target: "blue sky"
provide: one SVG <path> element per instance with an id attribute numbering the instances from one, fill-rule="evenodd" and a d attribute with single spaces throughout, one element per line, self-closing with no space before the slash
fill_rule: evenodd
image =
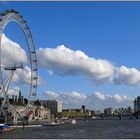
<path id="1" fill-rule="evenodd" d="M 32 33 L 35 44 L 37 50 L 40 48 L 55 48 L 60 45 L 64 45 L 65 47 L 70 49 L 74 51 L 79 50 L 83 52 L 89 57 L 97 59 L 104 59 L 112 63 L 115 67 L 119 67 L 124 66 L 128 68 L 134 67 L 138 70 L 140 70 L 140 28 L 140 2 L 0 2 L 0 11 L 3 11 L 7 9 L 15 9 L 21 13 L 26 20 L 29 26 Z M 140 92 L 139 86 L 133 86 L 125 84 L 117 85 L 106 82 L 103 84 L 97 86 L 94 81 L 86 79 L 81 76 L 77 75 L 72 76 L 70 75 L 61 76 L 56 74 L 52 75 L 48 75 L 47 69 L 40 68 L 39 73 L 42 78 L 45 82 L 38 88 L 38 98 L 44 98 L 44 91 L 63 92 L 70 92 L 74 91 L 88 95 L 97 91 L 102 93 L 105 95 L 109 95 L 113 96 L 117 94 L 124 96 L 124 95 L 132 98 L 138 96 Z M 47 95 L 45 98 L 47 99 Z"/>

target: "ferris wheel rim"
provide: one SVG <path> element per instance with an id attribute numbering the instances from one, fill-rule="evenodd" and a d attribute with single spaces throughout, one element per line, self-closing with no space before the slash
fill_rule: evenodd
<path id="1" fill-rule="evenodd" d="M 26 22 L 23 17 L 19 14 L 20 13 L 12 9 L 10 10 L 6 10 L 5 12 L 1 13 L 0 14 L 0 59 L 1 57 L 1 45 L 2 35 L 4 31 L 5 27 L 6 29 L 7 24 L 14 21 L 15 22 L 20 26 L 24 34 L 25 40 L 26 38 L 27 47 L 29 52 L 31 72 L 31 80 L 29 92 L 28 102 L 29 103 L 25 106 L 28 107 L 34 102 L 31 101 L 35 100 L 35 99 L 37 92 L 37 84 L 38 80 L 37 75 L 37 59 L 36 54 L 35 47 L 32 37 L 32 35 L 28 26 Z M 0 75 L 1 83 L 4 89 L 3 75 L 2 77 L 1 58 L 0 60 Z"/>

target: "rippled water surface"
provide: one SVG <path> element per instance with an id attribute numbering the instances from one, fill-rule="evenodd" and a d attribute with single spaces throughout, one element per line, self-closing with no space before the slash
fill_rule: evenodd
<path id="1" fill-rule="evenodd" d="M 98 139 L 98 138 L 102 139 L 107 138 L 105 139 L 112 138 L 110 139 L 117 138 L 139 138 L 140 140 L 140 120 L 90 120 L 88 121 L 78 121 L 77 124 L 70 124 L 64 125 L 43 127 L 35 128 L 25 128 L 25 130 L 20 129 L 16 129 L 12 132 L 2 133 L 0 134 L 0 138 L 24 138 L 38 138 L 58 139 L 56 138 L 63 139 L 71 139 L 69 138 L 76 139 L 83 139 L 81 138 L 88 139 L 94 139 L 94 138 Z"/>

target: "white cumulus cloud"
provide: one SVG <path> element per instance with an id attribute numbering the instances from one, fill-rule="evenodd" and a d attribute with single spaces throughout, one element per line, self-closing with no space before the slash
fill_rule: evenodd
<path id="1" fill-rule="evenodd" d="M 97 59 L 89 57 L 83 52 L 79 50 L 78 51 L 74 51 L 70 49 L 65 47 L 64 45 L 61 45 L 56 48 L 43 48 L 45 49 L 40 48 L 37 52 L 38 59 L 39 65 L 45 67 L 49 72 L 53 73 L 60 75 L 81 75 L 86 77 L 91 78 L 95 80 L 102 81 L 106 79 L 106 80 L 110 80 L 110 78 L 113 74 L 114 70 L 114 66 L 108 61 L 107 60 Z"/>
<path id="2" fill-rule="evenodd" d="M 90 57 L 83 52 L 79 50 L 73 50 L 64 46 L 65 45 L 61 45 L 55 48 L 41 48 L 37 51 L 37 55 L 39 67 L 42 67 L 46 69 L 50 75 L 56 74 L 59 75 L 64 76 L 68 75 L 75 76 L 82 76 L 94 81 L 96 83 L 103 83 L 107 82 L 115 84 L 122 84 L 134 86 L 140 86 L 140 72 L 138 69 L 134 68 L 129 68 L 125 66 L 115 67 L 110 61 L 102 59 L 96 59 L 92 57 Z M 24 49 L 17 43 L 13 41 L 8 38 L 3 34 L 2 37 L 2 41 L 1 52 L 2 56 L 1 59 L 2 65 L 13 66 L 13 64 L 15 64 L 20 65 L 21 63 L 27 65 L 28 61 L 27 55 Z M 31 74 L 31 72 L 27 66 L 22 70 L 17 70 L 14 76 L 14 81 L 18 81 L 16 80 L 22 81 L 25 83 L 29 83 Z M 104 97 L 98 95 L 98 97 L 104 99 Z M 39 77 L 39 84 L 41 80 L 41 77 Z"/>
<path id="3" fill-rule="evenodd" d="M 18 96 L 19 94 L 20 88 L 19 87 L 15 87 L 13 88 L 8 90 L 8 94 L 10 98 L 12 95 Z"/>
<path id="4" fill-rule="evenodd" d="M 134 86 L 139 86 L 140 84 L 140 71 L 135 68 L 128 68 L 124 66 L 118 67 L 115 66 L 109 61 L 101 59 L 96 59 L 92 57 L 90 57 L 83 52 L 79 50 L 74 51 L 68 48 L 63 45 L 61 45 L 55 48 L 40 48 L 37 52 L 38 61 L 40 66 L 46 68 L 46 69 L 50 75 L 57 74 L 62 76 L 69 75 L 75 75 L 73 76 L 81 75 L 91 80 L 95 81 L 95 83 L 100 83 L 109 82 L 115 84 L 122 84 Z"/>
<path id="5" fill-rule="evenodd" d="M 30 84 L 31 82 L 31 69 L 27 66 L 26 66 L 22 69 L 17 69 L 15 72 L 12 80 L 15 82 L 21 81 L 19 82 L 21 82 Z"/>
<path id="6" fill-rule="evenodd" d="M 99 99 L 101 100 L 105 100 L 105 95 L 104 95 L 99 92 L 95 92 L 95 96 Z"/>
<path id="7" fill-rule="evenodd" d="M 22 69 L 17 69 L 14 74 L 12 81 L 14 82 L 18 82 L 28 84 L 32 83 L 31 82 L 31 71 L 30 67 L 27 66 L 27 65 L 29 62 L 26 52 L 19 44 L 13 41 L 7 37 L 6 36 L 4 33 L 2 36 L 1 54 L 1 61 L 2 65 L 1 63 L 3 70 L 2 69 L 3 73 L 3 77 L 9 74 L 8 73 L 8 72 L 3 69 L 6 67 L 11 67 L 15 65 L 16 66 L 20 66 L 22 63 L 24 66 L 24 68 Z M 41 82 L 41 78 L 42 77 L 38 76 L 38 84 L 42 83 Z"/>
<path id="8" fill-rule="evenodd" d="M 6 65 L 10 66 L 8 65 L 12 66 L 15 65 L 13 64 L 18 65 L 22 63 L 22 64 L 26 64 L 28 61 L 28 59 L 26 53 L 24 49 L 20 47 L 20 45 L 6 37 L 6 35 L 4 34 L 2 35 L 1 48 L 1 60 L 2 64 L 8 66 Z"/>
<path id="9" fill-rule="evenodd" d="M 112 96 L 113 95 L 105 95 L 99 92 L 97 92 L 90 94 L 87 95 L 87 94 L 80 93 L 75 91 L 71 92 L 59 92 L 47 91 L 44 93 L 47 99 L 53 99 L 62 101 L 64 109 L 65 108 L 79 108 L 83 105 L 84 105 L 89 109 L 100 109 L 102 110 L 107 107 L 111 107 L 110 106 L 115 108 L 122 107 L 132 106 L 133 108 L 133 99 L 126 96 L 121 96 L 123 95 L 116 94 Z"/>
<path id="10" fill-rule="evenodd" d="M 139 86 L 140 84 L 140 71 L 139 71 L 135 68 L 128 68 L 124 66 L 119 67 L 121 68 L 116 69 L 116 76 L 114 78 L 114 83 L 119 84 L 134 85 L 135 85 Z"/>

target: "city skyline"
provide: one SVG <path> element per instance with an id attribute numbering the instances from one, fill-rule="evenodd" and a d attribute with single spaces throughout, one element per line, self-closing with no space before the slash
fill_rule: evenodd
<path id="1" fill-rule="evenodd" d="M 140 66 L 139 61 L 140 41 L 139 37 L 140 33 L 140 17 L 139 19 L 140 11 L 140 4 L 136 2 L 80 2 L 27 2 L 7 2 L 5 3 L 1 2 L 0 12 L 1 12 L 9 8 L 18 10 L 26 20 L 31 30 L 37 51 L 39 75 L 41 82 L 38 88 L 38 98 L 53 99 L 63 100 L 64 107 L 81 107 L 82 104 L 85 104 L 87 108 L 96 109 L 101 109 L 112 106 L 117 107 L 133 105 L 134 98 L 139 95 L 140 91 L 139 87 L 140 85 Z M 25 57 L 24 52 L 19 50 L 22 61 L 26 61 L 26 55 Z M 3 44 L 9 41 L 8 37 L 5 36 L 5 40 Z M 27 67 L 24 74 L 29 73 L 29 69 Z M 23 81 L 25 82 L 28 78 L 24 77 Z M 18 58 L 13 58 L 11 59 L 15 60 Z"/>

